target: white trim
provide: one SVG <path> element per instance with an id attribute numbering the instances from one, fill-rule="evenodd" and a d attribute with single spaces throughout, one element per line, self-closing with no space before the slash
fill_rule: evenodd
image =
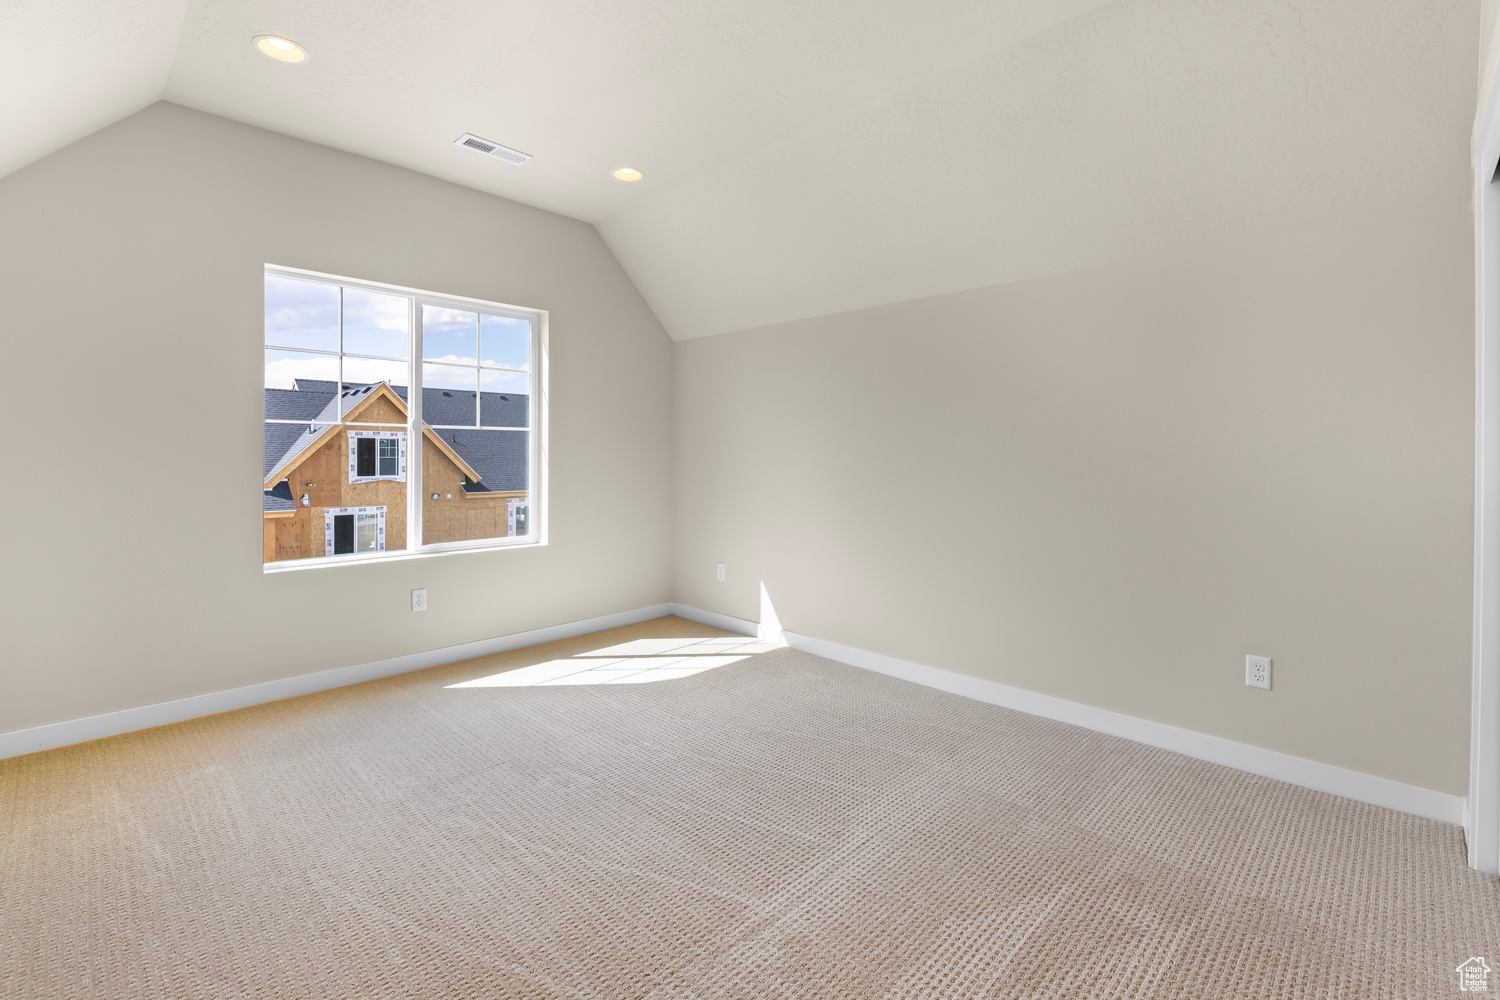
<path id="1" fill-rule="evenodd" d="M 671 613 L 669 605 L 656 605 L 377 661 L 308 674 L 0 734 L 0 758 L 8 757 L 171 723 L 473 658 L 660 618 Z"/>
<path id="2" fill-rule="evenodd" d="M 790 647 L 850 665 L 958 695 L 1097 731 L 1350 799 L 1453 824 L 1464 823 L 1465 798 L 1123 714 L 859 648 L 783 631 L 784 640 Z M 756 635 L 760 629 L 754 622 L 674 603 L 670 606 L 674 615 L 743 634 Z"/>
<path id="3" fill-rule="evenodd" d="M 496 538 L 461 542 L 433 543 L 415 551 L 397 549 L 379 553 L 357 553 L 346 555 L 288 560 L 264 564 L 263 571 L 266 575 L 309 570 L 332 565 L 359 565 L 440 557 L 473 553 L 482 553 L 500 549 L 519 548 L 538 544 L 528 536 L 516 538 L 501 536 Z"/>
<path id="4" fill-rule="evenodd" d="M 758 636 L 758 624 L 751 621 L 678 603 L 669 604 L 671 614 L 685 619 L 736 633 L 753 636 Z"/>
<path id="5" fill-rule="evenodd" d="M 1500 76 L 1491 76 L 1476 127 L 1474 142 L 1475 268 L 1475 431 L 1472 644 L 1468 808 L 1464 822 L 1469 865 L 1481 871 L 1500 875 L 1500 193 L 1493 181 L 1500 152 Z"/>
<path id="6" fill-rule="evenodd" d="M 534 334 L 534 349 L 530 422 L 533 429 L 528 486 L 528 499 L 532 501 L 528 513 L 529 534 L 525 538 L 538 545 L 547 545 L 550 527 L 549 503 L 550 499 L 549 445 L 550 435 L 550 312 L 538 311 Z"/>
<path id="7" fill-rule="evenodd" d="M 526 318 L 536 316 L 540 311 L 534 308 L 446 293 L 439 293 L 417 288 L 282 265 L 266 263 L 264 267 L 267 272 L 291 278 L 345 286 L 381 293 L 409 296 L 420 296 L 433 300 L 456 304 L 457 308 L 468 310 L 478 308 L 494 314 L 511 315 L 515 318 Z"/>
<path id="8" fill-rule="evenodd" d="M 425 446 L 425 423 L 423 411 L 423 392 L 414 390 L 413 386 L 420 386 L 422 382 L 409 379 L 407 402 L 408 431 L 415 446 L 408 448 L 407 488 L 406 492 L 407 534 L 406 550 L 413 554 L 421 551 L 425 490 L 423 467 Z M 420 380 L 423 349 L 419 307 L 415 295 L 407 296 L 408 309 L 409 357 L 414 359 L 411 370 Z"/>
<path id="9" fill-rule="evenodd" d="M 785 631 L 785 642 L 792 648 L 943 691 L 1075 725 L 1283 781 L 1391 809 L 1455 824 L 1467 821 L 1464 798 L 1138 718 L 882 654 Z M 760 627 L 754 622 L 673 602 L 350 666 L 0 734 L 0 759 L 175 722 L 659 618 L 669 614 L 741 634 L 756 635 Z"/>
<path id="10" fill-rule="evenodd" d="M 410 442 L 422 442 L 424 430 L 421 384 L 423 358 L 421 306 L 430 305 L 525 321 L 531 330 L 531 359 L 528 428 L 497 428 L 529 433 L 528 466 L 529 533 L 525 536 L 422 544 L 423 501 L 428 493 L 422 478 L 422 446 L 407 447 L 402 472 L 407 485 L 407 545 L 392 553 L 364 553 L 263 563 L 263 572 L 269 574 L 359 563 L 418 558 L 517 547 L 542 546 L 548 543 L 549 438 L 550 316 L 548 311 L 268 263 L 263 265 L 265 274 L 338 286 L 340 315 L 337 352 L 287 348 L 327 356 L 364 357 L 344 354 L 343 289 L 352 288 L 405 297 L 408 305 L 408 358 L 403 362 L 408 368 L 407 430 Z M 477 393 L 479 374 L 485 370 L 522 371 L 475 363 Z M 355 424 L 340 420 L 327 426 L 383 426 L 372 422 Z M 480 353 L 480 321 L 476 315 L 476 355 Z M 351 481 L 368 482 L 354 476 L 354 455 L 349 456 Z M 476 396 L 476 420 L 479 415 L 480 397 Z M 283 350 L 268 344 L 267 350 Z"/>

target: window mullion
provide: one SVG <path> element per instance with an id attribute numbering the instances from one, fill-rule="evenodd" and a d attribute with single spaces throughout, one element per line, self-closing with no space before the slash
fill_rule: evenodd
<path id="1" fill-rule="evenodd" d="M 421 320 L 422 312 L 416 296 L 408 297 L 409 364 L 408 399 L 407 494 L 407 550 L 414 553 L 421 547 L 423 503 L 422 480 L 423 425 L 422 406 L 422 358 L 423 354 Z"/>

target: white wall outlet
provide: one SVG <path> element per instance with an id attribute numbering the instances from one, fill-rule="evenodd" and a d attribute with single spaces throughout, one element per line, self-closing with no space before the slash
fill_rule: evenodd
<path id="1" fill-rule="evenodd" d="M 1272 662 L 1269 657 L 1246 655 L 1245 685 L 1267 690 L 1271 690 L 1271 670 Z"/>
<path id="2" fill-rule="evenodd" d="M 411 611 L 416 612 L 426 611 L 427 607 L 427 593 L 425 588 L 411 590 Z"/>
<path id="3" fill-rule="evenodd" d="M 716 580 L 720 582 L 724 582 L 726 578 L 726 570 L 724 562 L 720 562 L 716 564 Z"/>

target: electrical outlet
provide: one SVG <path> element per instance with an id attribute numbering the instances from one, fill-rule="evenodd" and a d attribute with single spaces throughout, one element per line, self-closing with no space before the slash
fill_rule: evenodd
<path id="1" fill-rule="evenodd" d="M 411 611 L 416 612 L 426 611 L 427 607 L 427 593 L 425 588 L 411 590 Z"/>
<path id="2" fill-rule="evenodd" d="M 1246 655 L 1245 681 L 1246 685 L 1267 690 L 1271 690 L 1271 670 L 1272 662 L 1269 657 Z"/>
<path id="3" fill-rule="evenodd" d="M 726 578 L 726 572 L 725 563 L 720 562 L 716 564 L 716 578 L 718 582 L 724 582 Z"/>

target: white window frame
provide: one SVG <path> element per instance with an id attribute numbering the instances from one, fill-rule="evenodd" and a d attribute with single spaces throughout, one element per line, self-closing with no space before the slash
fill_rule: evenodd
<path id="1" fill-rule="evenodd" d="M 348 481 L 350 485 L 378 481 L 391 481 L 406 482 L 407 431 L 385 431 L 351 430 L 347 432 L 348 454 Z M 376 475 L 362 477 L 357 475 L 357 440 L 363 438 L 372 438 L 376 440 Z M 398 443 L 397 474 L 388 476 L 379 474 L 380 459 L 379 448 L 380 441 L 395 439 Z"/>
<path id="2" fill-rule="evenodd" d="M 359 521 L 360 515 L 374 514 L 377 518 L 377 553 L 385 552 L 386 548 L 386 506 L 364 506 L 360 507 L 325 508 L 325 558 L 334 558 L 334 518 L 342 515 L 355 517 L 354 534 L 356 548 L 354 552 L 339 556 L 340 560 L 362 554 L 357 550 Z"/>
<path id="3" fill-rule="evenodd" d="M 1488 874 L 1500 874 L 1500 165 L 1500 72 L 1486 78 L 1472 140 L 1475 225 L 1475 451 L 1469 783 L 1463 812 L 1468 865 Z"/>
<path id="4" fill-rule="evenodd" d="M 404 442 L 421 439 L 424 432 L 422 412 L 422 306 L 427 305 L 528 321 L 531 330 L 530 381 L 527 428 L 464 427 L 529 435 L 527 497 L 529 534 L 452 542 L 420 543 L 423 504 L 422 447 L 404 447 L 398 479 L 406 484 L 407 534 L 405 550 L 331 556 L 331 535 L 323 557 L 263 563 L 263 572 L 276 573 L 347 564 L 422 558 L 547 544 L 549 319 L 547 311 L 473 298 L 451 295 L 267 263 L 263 274 L 405 297 L 408 301 L 408 419 L 405 431 L 356 430 L 358 423 L 330 424 L 347 428 L 352 451 L 353 435 L 402 434 Z M 266 349 L 295 352 L 300 349 L 266 345 Z M 368 482 L 370 477 L 353 477 L 350 482 Z M 380 534 L 384 540 L 384 517 L 382 513 Z M 345 513 L 360 508 L 334 508 Z M 356 468 L 351 454 L 350 472 Z M 320 350 L 301 353 L 327 354 Z"/>

